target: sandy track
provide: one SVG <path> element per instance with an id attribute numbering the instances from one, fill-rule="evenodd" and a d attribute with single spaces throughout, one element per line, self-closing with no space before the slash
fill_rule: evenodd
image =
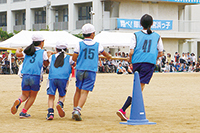
<path id="1" fill-rule="evenodd" d="M 64 118 L 60 118 L 56 110 L 54 120 L 50 121 L 46 121 L 47 108 L 46 81 L 47 75 L 44 75 L 44 81 L 34 104 L 28 112 L 32 117 L 28 119 L 19 119 L 19 114 L 24 104 L 23 102 L 15 116 L 11 114 L 10 109 L 13 103 L 21 93 L 21 79 L 16 75 L 0 75 L 0 107 L 1 111 L 0 124 L 0 132 L 60 132 L 81 132 L 86 133 L 101 132 L 103 133 L 110 132 L 114 133 L 119 132 L 156 133 L 181 133 L 179 132 L 195 133 L 200 131 L 200 89 L 199 87 L 200 73 L 155 73 L 149 85 L 146 86 L 143 93 L 145 109 L 146 109 L 146 116 L 149 121 L 158 123 L 155 125 L 140 125 L 132 126 L 119 124 L 120 120 L 115 113 L 122 105 L 126 99 L 127 96 L 132 93 L 133 79 L 133 75 L 102 74 L 97 74 L 97 78 L 94 91 L 90 93 L 86 103 L 82 111 L 82 115 L 83 121 L 78 122 L 71 119 L 71 114 L 73 107 L 73 97 L 75 89 L 75 80 L 73 77 L 69 85 L 64 108 L 66 115 Z M 127 117 L 130 113 L 130 107 L 127 111 Z"/>

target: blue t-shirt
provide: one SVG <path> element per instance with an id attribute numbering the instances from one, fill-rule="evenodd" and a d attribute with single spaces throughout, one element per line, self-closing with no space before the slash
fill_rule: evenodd
<path id="1" fill-rule="evenodd" d="M 35 55 L 29 56 L 30 55 L 25 55 L 25 58 L 24 59 L 21 73 L 24 74 L 36 75 L 40 75 L 41 74 L 41 70 L 43 66 L 43 56 L 44 50 L 40 49 L 38 50 L 36 50 L 34 54 Z"/>
<path id="2" fill-rule="evenodd" d="M 179 63 L 178 65 L 176 65 L 174 66 L 177 71 L 179 71 L 180 67 Z"/>
<path id="3" fill-rule="evenodd" d="M 135 33 L 136 39 L 136 46 L 134 50 L 134 52 L 132 56 L 132 61 L 133 65 L 135 63 L 147 63 L 156 64 L 156 61 L 158 53 L 157 45 L 160 37 L 160 35 L 154 32 L 150 34 L 147 34 L 141 31 L 139 31 Z"/>
<path id="4" fill-rule="evenodd" d="M 67 55 L 66 56 L 64 59 L 64 63 L 62 67 L 55 68 L 54 64 L 56 59 L 55 55 L 56 54 L 52 55 L 52 59 L 50 64 L 49 73 L 49 79 L 66 79 L 68 80 L 71 73 L 71 66 L 69 62 L 70 57 L 71 56 Z"/>
<path id="5" fill-rule="evenodd" d="M 80 48 L 79 56 L 78 57 L 76 67 L 77 70 L 85 70 L 92 71 L 96 72 L 98 68 L 98 51 L 99 43 L 96 42 L 94 45 L 86 45 L 82 40 L 79 44 Z"/>
<path id="6" fill-rule="evenodd" d="M 118 67 L 116 72 L 117 74 L 119 70 L 124 68 L 122 67 L 122 65 L 121 67 Z"/>

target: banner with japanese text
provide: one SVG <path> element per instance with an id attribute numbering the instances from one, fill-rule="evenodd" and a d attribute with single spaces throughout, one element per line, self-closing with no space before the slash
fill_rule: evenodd
<path id="1" fill-rule="evenodd" d="M 122 19 L 118 18 L 117 21 L 117 28 L 127 29 L 131 29 L 138 30 L 142 29 L 142 26 L 140 24 L 140 20 L 138 19 Z M 151 27 L 152 30 L 172 30 L 172 28 L 173 20 L 153 20 L 153 25 Z"/>
<path id="2" fill-rule="evenodd" d="M 200 2 L 200 0 L 160 0 L 162 1 L 171 2 L 184 3 L 188 3 L 199 4 Z"/>

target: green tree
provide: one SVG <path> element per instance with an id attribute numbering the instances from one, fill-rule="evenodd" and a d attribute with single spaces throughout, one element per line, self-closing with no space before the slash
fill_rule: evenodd
<path id="1" fill-rule="evenodd" d="M 78 34 L 72 34 L 75 36 L 81 39 L 84 39 L 83 35 L 80 33 Z"/>
<path id="2" fill-rule="evenodd" d="M 8 35 L 7 31 L 3 31 L 1 27 L 0 30 L 0 41 L 3 41 L 15 35 L 13 33 L 9 33 Z"/>

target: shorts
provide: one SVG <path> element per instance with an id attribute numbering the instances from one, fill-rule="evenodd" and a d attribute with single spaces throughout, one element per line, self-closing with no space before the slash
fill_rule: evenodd
<path id="1" fill-rule="evenodd" d="M 123 74 L 123 72 L 117 72 L 117 74 Z"/>
<path id="2" fill-rule="evenodd" d="M 154 64 L 146 63 L 136 63 L 134 64 L 133 65 L 133 73 L 136 71 L 138 71 L 140 79 L 140 83 L 149 84 L 151 78 L 153 74 L 155 66 Z"/>
<path id="3" fill-rule="evenodd" d="M 23 74 L 21 86 L 22 87 L 22 91 L 31 91 L 29 90 L 35 91 L 39 91 L 40 89 L 40 75 L 35 75 Z"/>
<path id="4" fill-rule="evenodd" d="M 77 70 L 76 73 L 76 87 L 78 87 L 80 89 L 89 91 L 93 91 L 94 85 L 96 78 L 96 72 L 83 70 Z"/>
<path id="5" fill-rule="evenodd" d="M 47 89 L 47 95 L 55 95 L 57 89 L 58 89 L 59 95 L 62 97 L 66 95 L 66 88 L 68 80 L 66 79 L 49 79 L 49 87 Z"/>

